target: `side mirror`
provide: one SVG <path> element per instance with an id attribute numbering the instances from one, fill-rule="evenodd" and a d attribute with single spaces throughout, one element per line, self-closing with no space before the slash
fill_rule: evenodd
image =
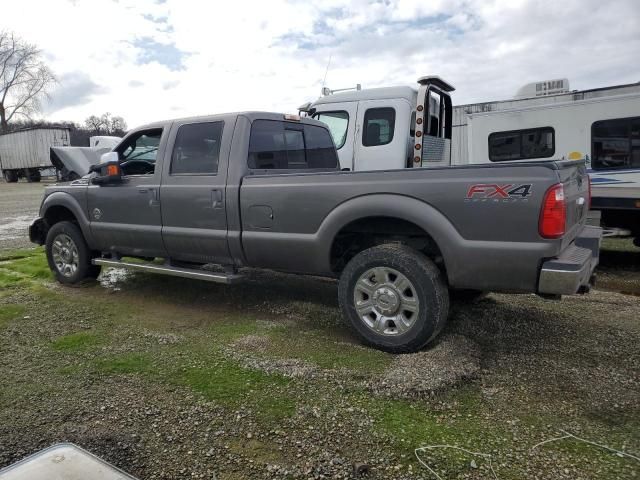
<path id="1" fill-rule="evenodd" d="M 108 163 L 113 162 L 117 162 L 119 161 L 118 152 L 114 152 L 110 151 L 112 152 L 107 152 L 101 155 L 100 160 L 100 164 Z"/>
<path id="2" fill-rule="evenodd" d="M 115 152 L 107 152 L 101 156 L 100 163 L 90 167 L 90 172 L 96 172 L 98 175 L 92 179 L 92 183 L 100 185 L 105 184 L 119 183 L 121 181 L 122 173 L 118 158 L 118 154 Z"/>

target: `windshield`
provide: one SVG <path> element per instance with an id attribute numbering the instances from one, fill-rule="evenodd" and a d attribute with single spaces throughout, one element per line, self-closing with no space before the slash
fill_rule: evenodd
<path id="1" fill-rule="evenodd" d="M 313 118 L 326 124 L 329 130 L 337 150 L 339 149 L 345 144 L 349 117 L 347 111 L 334 111 L 332 112 L 319 112 L 314 115 Z"/>

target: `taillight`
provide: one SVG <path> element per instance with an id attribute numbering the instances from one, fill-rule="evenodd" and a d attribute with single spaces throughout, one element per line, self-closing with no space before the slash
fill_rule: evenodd
<path id="1" fill-rule="evenodd" d="M 566 215 L 566 207 L 565 202 L 564 189 L 562 184 L 556 184 L 548 189 L 544 197 L 539 223 L 539 232 L 542 237 L 547 238 L 558 238 L 564 235 L 565 231 Z"/>

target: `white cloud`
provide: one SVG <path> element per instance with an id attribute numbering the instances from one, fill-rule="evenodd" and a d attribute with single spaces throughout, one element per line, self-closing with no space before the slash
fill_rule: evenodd
<path id="1" fill-rule="evenodd" d="M 65 98 L 52 101 L 47 118 L 81 121 L 87 116 L 108 111 L 125 117 L 130 126 L 169 117 L 250 109 L 292 111 L 303 102 L 317 97 L 329 55 L 332 60 L 327 82 L 331 87 L 413 84 L 420 75 L 437 74 L 456 85 L 455 103 L 500 99 L 512 96 L 520 85 L 545 78 L 569 77 L 573 88 L 587 88 L 638 81 L 637 55 L 640 50 L 640 3 L 634 0 L 595 1 L 501 1 L 463 0 L 437 1 L 393 0 L 383 2 L 293 1 L 218 2 L 169 0 L 163 3 L 154 1 L 24 0 L 3 5 L 0 29 L 11 30 L 28 41 L 38 44 L 61 81 L 72 79 L 86 87 L 71 99 L 72 87 L 60 85 Z"/>

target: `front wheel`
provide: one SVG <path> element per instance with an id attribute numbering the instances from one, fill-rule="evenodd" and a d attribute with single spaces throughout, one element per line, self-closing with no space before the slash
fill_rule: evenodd
<path id="1" fill-rule="evenodd" d="M 65 221 L 54 224 L 48 231 L 45 245 L 48 263 L 51 270 L 58 281 L 64 284 L 76 284 L 90 278 L 96 278 L 100 272 L 100 266 L 91 265 L 91 253 L 78 226 L 72 222 Z"/>
<path id="2" fill-rule="evenodd" d="M 385 244 L 364 250 L 350 260 L 341 275 L 338 290 L 340 307 L 351 325 L 367 344 L 384 351 L 395 353 L 415 352 L 431 341 L 440 333 L 447 319 L 449 307 L 448 289 L 442 273 L 434 263 L 423 254 L 407 246 L 398 244 Z"/>

